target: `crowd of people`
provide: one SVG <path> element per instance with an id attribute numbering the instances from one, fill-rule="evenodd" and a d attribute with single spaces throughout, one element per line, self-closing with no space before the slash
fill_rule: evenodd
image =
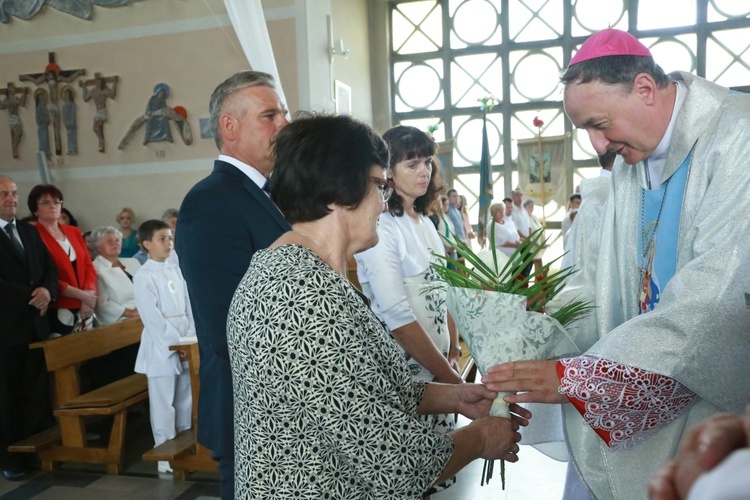
<path id="1" fill-rule="evenodd" d="M 582 195 L 571 196 L 567 215 L 579 285 L 596 306 L 590 318 L 569 329 L 582 353 L 554 360 L 518 360 L 488 368 L 480 384 L 463 383 L 458 371 L 459 333 L 446 307 L 446 290 L 432 281 L 434 254 L 457 252 L 439 237 L 449 234 L 470 245 L 473 235 L 464 200 L 454 188 L 446 190 L 435 167 L 436 144 L 431 136 L 413 127 L 397 126 L 380 136 L 367 125 L 347 116 L 301 115 L 291 123 L 269 74 L 243 70 L 220 84 L 210 98 L 210 119 L 219 154 L 212 173 L 189 190 L 180 209 L 134 229 L 134 213 L 125 208 L 116 215 L 118 226 L 92 230 L 87 244 L 78 230 L 61 222 L 63 195 L 55 186 L 36 186 L 27 199 L 37 227 L 16 222 L 17 190 L 12 180 L 0 176 L 0 224 L 4 230 L 0 257 L 29 265 L 2 267 L 2 313 L 23 338 L 0 337 L 0 456 L 4 477 L 18 480 L 25 466 L 5 451 L 6 445 L 48 424 L 49 414 L 28 401 L 29 393 L 46 400 L 43 360 L 24 347 L 31 341 L 88 327 L 94 314 L 109 322 L 140 315 L 145 327 L 134 369 L 148 375 L 154 440 L 161 443 L 189 426 L 190 391 L 182 360 L 164 347 L 194 333 L 199 339 L 202 390 L 198 401 L 199 441 L 210 449 L 219 469 L 222 498 L 336 498 L 425 498 L 454 484 L 457 472 L 476 458 L 518 460 L 520 428 L 533 416 L 520 403 L 560 404 L 571 459 L 563 498 L 735 498 L 718 494 L 748 491 L 746 469 L 750 422 L 741 416 L 750 397 L 747 253 L 742 235 L 750 230 L 749 175 L 740 160 L 747 156 L 750 100 L 688 73 L 664 74 L 646 47 L 626 32 L 608 28 L 583 43 L 563 75 L 565 111 L 575 126 L 587 132 L 604 166 L 620 156 L 610 180 L 582 185 Z M 534 229 L 533 207 L 518 189 L 491 210 L 496 246 L 509 255 Z M 511 419 L 488 416 L 496 392 L 510 392 Z M 349 260 L 355 259 L 361 291 L 346 278 Z M 456 412 L 473 421 L 461 429 L 453 427 Z M 148 260 L 140 266 L 132 259 L 139 245 Z M 30 375 L 8 389 L 14 370 Z M 172 233 L 177 227 L 176 252 L 172 252 Z M 123 254 L 127 238 L 136 239 Z"/>
<path id="2" fill-rule="evenodd" d="M 29 457 L 7 451 L 7 447 L 53 424 L 46 370 L 41 352 L 26 347 L 32 342 L 60 337 L 130 318 L 141 317 L 144 324 L 142 342 L 89 361 L 84 368 L 89 389 L 100 387 L 138 371 L 149 376 L 151 421 L 156 445 L 174 437 L 178 431 L 190 428 L 192 404 L 188 372 L 179 359 L 179 354 L 169 350 L 169 344 L 195 334 L 189 302 L 172 247 L 170 223 L 173 228 L 178 214 L 175 209 L 166 210 L 162 220 L 145 221 L 138 230 L 134 229 L 135 215 L 132 209 L 124 208 L 114 216 L 120 227 L 102 226 L 82 234 L 73 213 L 63 207 L 64 195 L 55 185 L 41 184 L 33 187 L 26 198 L 30 216 L 17 219 L 19 193 L 11 178 L 0 177 L 1 217 L 7 239 L 3 242 L 12 253 L 3 256 L 2 309 L 9 332 L 0 342 L 0 469 L 7 480 L 25 479 Z M 149 286 L 138 287 L 152 267 L 162 265 L 153 282 L 167 280 L 158 294 Z M 149 229 L 155 224 L 167 240 L 156 254 Z M 176 297 L 173 288 L 183 288 L 182 301 L 173 307 L 168 299 Z M 161 472 L 171 471 L 167 462 L 160 462 L 158 467 Z M 135 252 L 141 252 L 148 261 L 139 262 Z M 169 265 L 163 264 L 171 255 L 173 260 Z"/>

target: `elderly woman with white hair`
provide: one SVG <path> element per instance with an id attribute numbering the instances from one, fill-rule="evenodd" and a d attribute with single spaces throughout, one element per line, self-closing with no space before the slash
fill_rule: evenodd
<path id="1" fill-rule="evenodd" d="M 91 232 L 91 242 L 98 255 L 92 262 L 96 271 L 98 293 L 95 314 L 99 324 L 104 325 L 139 316 L 134 299 L 133 276 L 140 267 L 140 263 L 134 258 L 119 258 L 122 246 L 122 232 L 111 226 L 100 226 Z M 140 342 L 114 351 L 104 356 L 86 361 L 86 368 L 90 390 L 104 386 L 132 374 Z"/>
<path id="2" fill-rule="evenodd" d="M 134 274 L 141 265 L 135 258 L 119 258 L 122 242 L 122 233 L 117 229 L 110 226 L 101 226 L 92 231 L 91 236 L 92 247 L 96 249 L 98 255 L 93 262 L 97 275 L 97 283 L 98 293 L 95 311 L 97 318 L 101 324 L 109 324 L 124 319 L 138 316 L 135 304 L 132 279 Z"/>

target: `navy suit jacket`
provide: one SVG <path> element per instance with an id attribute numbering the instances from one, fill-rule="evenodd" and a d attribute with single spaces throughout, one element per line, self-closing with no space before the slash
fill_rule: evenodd
<path id="1" fill-rule="evenodd" d="M 32 342 L 47 339 L 49 332 L 47 316 L 40 316 L 39 310 L 29 304 L 33 290 L 39 287 L 46 288 L 54 301 L 58 290 L 58 271 L 36 228 L 25 222 L 16 221 L 15 225 L 24 247 L 25 259 L 20 257 L 4 230 L 0 236 L 0 346 L 11 346 L 26 345 Z"/>
<path id="2" fill-rule="evenodd" d="M 232 376 L 226 337 L 226 326 L 228 311 L 235 289 L 246 272 L 255 251 L 266 248 L 290 228 L 279 210 L 253 181 L 233 165 L 217 160 L 212 173 L 193 187 L 186 196 L 180 208 L 176 233 L 176 248 L 182 272 L 187 283 L 195 320 L 201 361 L 200 372 L 201 387 L 198 405 L 198 441 L 219 456 L 234 455 Z"/>

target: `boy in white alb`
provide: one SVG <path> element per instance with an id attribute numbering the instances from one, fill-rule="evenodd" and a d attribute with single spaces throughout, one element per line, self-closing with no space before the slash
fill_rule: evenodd
<path id="1" fill-rule="evenodd" d="M 133 280 L 135 300 L 144 327 L 134 371 L 148 375 L 151 426 L 156 446 L 175 437 L 177 433 L 190 428 L 192 419 L 192 401 L 189 372 L 183 361 L 181 351 L 170 351 L 170 346 L 179 343 L 183 337 L 195 336 L 195 328 L 186 285 L 179 268 L 166 262 L 173 249 L 171 230 L 165 222 L 158 220 L 148 220 L 139 226 L 137 238 L 142 247 L 148 254 L 148 260 L 136 273 Z M 160 461 L 158 467 L 159 472 L 172 472 L 169 463 Z"/>

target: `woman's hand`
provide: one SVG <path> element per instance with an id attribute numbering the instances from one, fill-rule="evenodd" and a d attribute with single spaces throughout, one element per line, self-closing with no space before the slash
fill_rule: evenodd
<path id="1" fill-rule="evenodd" d="M 516 361 L 493 366 L 488 369 L 486 374 L 481 380 L 491 391 L 521 393 L 505 396 L 504 400 L 508 403 L 525 403 L 529 402 L 544 403 L 565 403 L 569 401 L 566 396 L 557 392 L 560 384 L 557 374 L 555 361 Z"/>
<path id="2" fill-rule="evenodd" d="M 90 290 L 81 290 L 82 294 L 80 299 L 82 303 L 88 305 L 92 310 L 96 305 L 96 300 L 97 298 L 96 291 Z"/>
<path id="3" fill-rule="evenodd" d="M 515 462 L 519 460 L 517 454 L 520 448 L 518 443 L 521 439 L 521 435 L 518 431 L 518 425 L 514 422 L 502 417 L 487 417 L 476 420 L 467 427 L 470 429 L 476 428 L 480 433 L 482 446 L 479 454 L 480 458 L 489 459 L 502 459 L 511 462 Z"/>
<path id="4" fill-rule="evenodd" d="M 497 393 L 489 390 L 484 385 L 478 384 L 470 384 L 466 383 L 456 387 L 454 390 L 455 406 L 455 411 L 472 420 L 488 416 L 493 400 L 497 397 Z"/>
<path id="5" fill-rule="evenodd" d="M 450 356 L 448 360 L 451 367 L 454 370 L 460 375 L 460 354 L 456 351 L 452 349 L 451 350 Z M 452 353 L 456 353 L 455 355 Z"/>
<path id="6" fill-rule="evenodd" d="M 79 313 L 82 319 L 87 319 L 93 315 L 93 310 L 94 308 L 86 303 L 82 302 L 81 307 L 79 311 Z"/>
<path id="7" fill-rule="evenodd" d="M 61 294 L 64 296 L 70 297 L 81 301 L 81 303 L 89 306 L 93 309 L 96 305 L 96 298 L 97 296 L 95 290 L 83 290 L 73 286 L 68 286 Z"/>
<path id="8" fill-rule="evenodd" d="M 451 364 L 451 368 L 447 370 L 442 374 L 436 377 L 436 381 L 441 383 L 450 384 L 463 384 L 463 380 L 458 372 Z"/>
<path id="9" fill-rule="evenodd" d="M 519 442 L 521 438 L 517 422 L 500 417 L 485 417 L 474 421 L 469 425 L 448 433 L 454 444 L 453 454 L 435 483 L 438 484 L 454 476 L 464 467 L 477 458 L 494 459 L 502 459 L 512 462 L 518 461 Z"/>
<path id="10" fill-rule="evenodd" d="M 498 396 L 497 392 L 492 391 L 480 384 L 464 384 L 454 389 L 456 401 L 455 411 L 470 419 L 475 419 L 488 416 L 493 401 Z M 532 415 L 530 411 L 516 404 L 512 404 L 509 408 L 513 419 L 518 426 L 527 426 Z"/>

